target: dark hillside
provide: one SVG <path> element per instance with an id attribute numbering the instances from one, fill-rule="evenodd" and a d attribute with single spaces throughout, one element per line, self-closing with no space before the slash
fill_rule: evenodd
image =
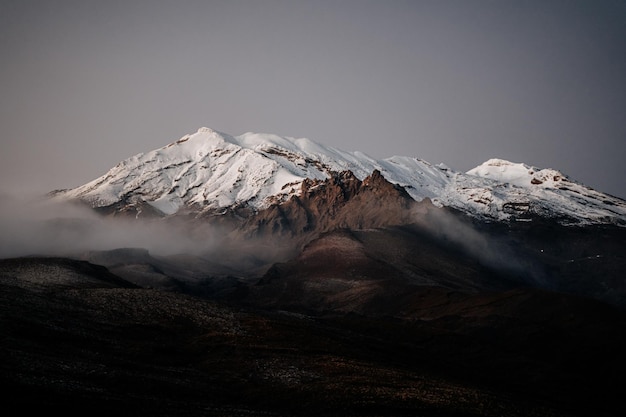
<path id="1" fill-rule="evenodd" d="M 33 412 L 61 412 L 65 415 L 262 416 L 397 416 L 405 415 L 442 416 L 609 416 L 623 413 L 622 388 L 613 382 L 626 371 L 624 358 L 626 318 L 622 312 L 600 302 L 538 290 L 495 291 L 471 294 L 430 286 L 404 296 L 404 317 L 333 312 L 306 314 L 222 303 L 174 292 L 133 287 L 88 264 L 60 259 L 38 260 L 3 260 L 0 278 L 0 382 L 3 388 L 2 415 L 10 416 Z M 96 286 L 93 271 L 105 278 Z M 52 280 L 51 271 L 65 271 Z M 355 260 L 363 254 L 355 247 Z M 70 277 L 59 286 L 60 276 Z"/>

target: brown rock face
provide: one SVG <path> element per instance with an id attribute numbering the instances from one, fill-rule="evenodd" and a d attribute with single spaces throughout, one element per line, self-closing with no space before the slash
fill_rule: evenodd
<path id="1" fill-rule="evenodd" d="M 354 229 L 364 229 L 411 223 L 419 205 L 428 203 L 416 203 L 403 188 L 392 184 L 385 179 L 379 171 L 375 171 L 361 182 L 350 170 L 332 174 L 329 179 L 323 181 L 306 179 L 302 184 L 301 196 L 295 196 L 286 202 L 274 205 L 245 221 L 243 228 L 249 236 L 257 236 L 270 234 L 290 237 L 317 234 L 341 228 Z"/>

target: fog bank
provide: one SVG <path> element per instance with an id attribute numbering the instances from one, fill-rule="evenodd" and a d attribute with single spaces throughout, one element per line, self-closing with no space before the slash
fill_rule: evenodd
<path id="1" fill-rule="evenodd" d="M 177 226 L 159 219 L 145 220 L 101 217 L 87 207 L 75 204 L 52 201 L 42 197 L 9 195 L 3 194 L 0 199 L 0 257 L 4 258 L 36 255 L 41 256 L 69 256 L 92 250 L 107 250 L 128 247 L 138 247 L 148 249 L 151 253 L 159 255 L 169 255 L 181 253 L 199 254 L 211 251 L 223 237 L 216 227 L 189 227 Z"/>

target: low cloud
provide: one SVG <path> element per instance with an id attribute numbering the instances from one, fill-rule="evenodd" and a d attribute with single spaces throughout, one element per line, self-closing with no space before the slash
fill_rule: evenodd
<path id="1" fill-rule="evenodd" d="M 164 219 L 142 219 L 101 216 L 88 207 L 73 203 L 55 201 L 39 197 L 19 197 L 2 194 L 0 198 L 0 258 L 9 258 L 31 256 L 56 256 L 83 259 L 89 259 L 89 251 L 105 251 L 123 248 L 146 248 L 152 256 L 185 255 L 195 256 L 214 265 L 221 265 L 238 274 L 253 276 L 264 272 L 264 268 L 276 262 L 285 261 L 295 255 L 295 246 L 280 239 L 243 237 L 227 227 L 211 224 L 205 220 L 192 221 L 174 218 Z"/>
<path id="2" fill-rule="evenodd" d="M 35 255 L 46 256 L 69 256 L 79 254 L 88 250 L 107 250 L 128 247 L 139 247 L 147 249 L 152 253 L 160 255 L 168 255 L 180 253 L 199 254 L 209 252 L 219 244 L 221 237 L 218 228 L 185 228 L 158 219 L 150 220 L 111 218 L 99 216 L 90 209 L 76 204 L 56 202 L 44 198 L 11 196 L 4 194 L 0 198 L 0 257 L 4 258 Z"/>
<path id="3" fill-rule="evenodd" d="M 520 280 L 546 286 L 546 272 L 540 265 L 536 265 L 532 259 L 527 259 L 521 254 L 516 251 L 514 246 L 505 236 L 486 232 L 479 229 L 470 221 L 459 217 L 442 209 L 431 207 L 416 214 L 416 223 L 441 241 L 453 243 L 482 264 L 492 269 L 505 272 Z"/>

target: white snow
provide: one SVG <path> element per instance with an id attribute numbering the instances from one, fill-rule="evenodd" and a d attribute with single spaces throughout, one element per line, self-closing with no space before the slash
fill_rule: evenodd
<path id="1" fill-rule="evenodd" d="M 504 182 L 523 187 L 534 185 L 540 185 L 544 187 L 556 186 L 558 182 L 567 179 L 563 174 L 558 171 L 551 169 L 541 169 L 521 163 L 515 163 L 500 159 L 490 159 L 479 166 L 467 172 L 467 174 Z"/>
<path id="2" fill-rule="evenodd" d="M 552 169 L 542 169 L 501 159 L 491 159 L 466 173 L 457 172 L 443 164 L 433 165 L 418 158 L 398 156 L 377 160 L 360 152 L 347 152 L 320 144 L 304 138 L 282 137 L 274 134 L 246 133 L 236 137 L 207 128 L 202 128 L 164 147 L 126 159 L 102 176 L 80 187 L 56 194 L 56 198 L 84 200 L 96 207 L 104 207 L 124 199 L 145 201 L 165 214 L 172 215 L 185 206 L 198 209 L 221 208 L 244 203 L 254 208 L 261 208 L 300 192 L 300 184 L 305 178 L 324 179 L 333 171 L 351 170 L 361 181 L 376 169 L 389 181 L 403 186 L 415 200 L 430 198 L 435 204 L 454 207 L 475 216 L 503 220 L 513 215 L 505 209 L 512 204 L 527 205 L 537 214 L 548 216 L 566 216 L 580 223 L 609 222 L 626 225 L 626 202 L 569 180 L 564 174 Z"/>
<path id="3" fill-rule="evenodd" d="M 149 202 L 149 204 L 163 213 L 169 215 L 174 214 L 181 208 L 182 204 L 182 200 L 178 197 L 172 197 L 164 196 L 160 198 Z"/>

